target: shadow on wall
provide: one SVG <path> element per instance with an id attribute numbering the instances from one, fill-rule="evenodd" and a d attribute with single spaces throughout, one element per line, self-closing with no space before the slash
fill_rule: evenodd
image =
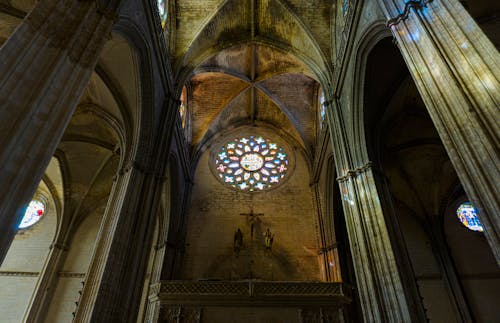
<path id="1" fill-rule="evenodd" d="M 272 281 L 279 281 L 300 280 L 297 270 L 298 266 L 290 261 L 293 257 L 278 243 L 272 243 L 272 249 L 266 248 L 264 235 L 260 221 L 255 224 L 255 231 L 253 239 L 249 237 L 244 241 L 241 248 L 237 254 L 233 247 L 233 241 L 228 241 L 228 246 L 223 254 L 219 255 L 215 259 L 210 265 L 205 273 L 204 278 L 210 279 L 233 280 L 252 279 Z"/>

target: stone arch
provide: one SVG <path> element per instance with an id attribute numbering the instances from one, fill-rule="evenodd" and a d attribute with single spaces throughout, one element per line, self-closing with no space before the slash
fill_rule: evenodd
<path id="1" fill-rule="evenodd" d="M 114 25 L 113 30 L 119 34 L 127 40 L 137 54 L 135 65 L 137 74 L 140 81 L 139 95 L 140 99 L 137 103 L 137 108 L 131 112 L 132 125 L 132 135 L 130 149 L 125 155 L 123 160 L 128 159 L 132 159 L 142 165 L 152 154 L 154 131 L 154 109 L 155 105 L 154 98 L 154 83 L 152 79 L 153 74 L 152 69 L 151 53 L 145 37 L 138 26 L 131 20 L 127 18 L 121 17 L 119 21 Z"/>
<path id="2" fill-rule="evenodd" d="M 408 69 L 408 65 L 399 49 L 392 44 L 390 38 L 375 27 L 365 33 L 366 51 L 361 50 L 356 62 L 360 67 L 356 69 L 354 116 L 352 123 L 353 155 L 354 165 L 362 165 L 371 160 L 375 173 L 374 178 L 385 221 L 408 302 L 413 305 L 414 315 L 438 321 L 452 316 L 459 320 L 473 320 L 462 288 L 458 282 L 446 248 L 439 220 L 442 200 L 446 198 L 449 190 L 457 185 L 456 174 L 425 105 Z M 375 80 L 383 67 L 387 71 L 377 84 Z M 432 281 L 424 273 L 438 275 L 439 279 Z M 390 62 L 390 66 L 384 66 L 383 62 Z M 438 306 L 436 299 L 443 302 Z"/>
<path id="3" fill-rule="evenodd" d="M 353 135 L 353 146 L 355 149 L 353 155 L 353 161 L 354 165 L 359 166 L 363 165 L 369 160 L 368 151 L 366 140 L 365 127 L 364 104 L 364 94 L 366 67 L 368 56 L 372 50 L 380 40 L 391 36 L 391 32 L 387 28 L 384 21 L 377 21 L 368 27 L 361 37 L 359 42 L 354 51 L 358 53 L 356 57 L 353 87 L 354 98 L 352 98 L 353 106 L 352 122 L 349 126 Z"/>
<path id="4" fill-rule="evenodd" d="M 352 87 L 353 96 L 350 100 L 352 104 L 352 118 L 346 125 L 347 138 L 351 147 L 349 148 L 352 160 L 352 168 L 359 168 L 367 166 L 373 168 L 373 177 L 376 189 L 374 198 L 380 205 L 391 246 L 390 247 L 394 253 L 395 262 L 401 281 L 406 300 L 410 304 L 411 316 L 423 320 L 426 316 L 417 284 L 414 278 L 413 269 L 398 218 L 395 212 L 395 206 L 390 194 L 387 179 L 381 170 L 379 151 L 374 145 L 378 142 L 370 130 L 378 116 L 374 108 L 377 103 L 372 103 L 373 99 L 371 96 L 369 101 L 367 91 L 375 86 L 373 80 L 368 79 L 369 69 L 374 66 L 372 55 L 384 42 L 389 42 L 392 36 L 383 21 L 375 21 L 363 32 L 360 40 L 356 46 L 356 52 L 354 68 L 354 81 Z M 400 67 L 399 61 L 390 61 L 390 57 L 381 58 L 379 53 L 377 57 L 380 68 L 380 59 L 384 59 L 392 65 L 388 67 L 388 78 L 393 78 L 401 68 L 406 68 L 406 64 L 403 60 Z M 394 51 L 395 55 L 401 55 L 397 47 Z M 389 86 L 387 81 L 380 86 Z M 368 66 L 371 61 L 372 65 Z M 370 102 L 371 106 L 366 103 Z"/>
<path id="5" fill-rule="evenodd" d="M 193 61 L 186 63 L 185 67 L 180 67 L 175 77 L 179 80 L 179 84 L 181 84 L 191 77 L 194 71 L 200 64 L 220 51 L 239 45 L 246 44 L 251 44 L 253 43 L 276 49 L 283 52 L 289 53 L 296 57 L 306 65 L 312 72 L 315 78 L 322 84 L 331 84 L 330 78 L 331 74 L 327 68 L 325 67 L 326 63 L 319 63 L 317 62 L 306 54 L 295 48 L 289 45 L 281 43 L 277 43 L 263 39 L 244 39 L 234 41 L 211 48 L 197 55 Z"/>

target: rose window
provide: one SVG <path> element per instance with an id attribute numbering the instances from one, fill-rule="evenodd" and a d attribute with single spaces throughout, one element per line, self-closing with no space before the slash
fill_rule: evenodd
<path id="1" fill-rule="evenodd" d="M 276 143 L 260 136 L 246 136 L 248 137 L 237 138 L 228 142 L 219 149 L 215 156 L 215 166 L 217 177 L 224 183 L 247 192 L 260 191 L 273 188 L 280 184 L 286 176 L 289 166 L 289 162 L 287 154 L 283 148 Z"/>

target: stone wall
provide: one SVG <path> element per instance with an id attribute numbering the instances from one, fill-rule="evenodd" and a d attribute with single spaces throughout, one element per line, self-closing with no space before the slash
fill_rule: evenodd
<path id="1" fill-rule="evenodd" d="M 183 279 L 198 279 L 211 278 L 229 280 L 252 278 L 267 280 L 297 281 L 320 280 L 320 274 L 317 249 L 316 224 L 316 215 L 311 189 L 309 185 L 310 177 L 306 163 L 302 155 L 295 150 L 296 161 L 295 168 L 285 183 L 274 190 L 250 194 L 237 191 L 220 183 L 209 168 L 210 151 L 207 150 L 201 157 L 196 170 L 189 219 L 183 275 Z M 246 216 L 239 213 L 249 213 L 252 205 L 255 213 L 263 213 L 254 225 L 254 239 L 250 240 L 251 232 Z M 243 231 L 243 247 L 238 257 L 234 254 L 233 247 L 234 232 L 239 228 Z M 268 227 L 275 234 L 272 252 L 265 251 L 263 234 Z"/>
<path id="2" fill-rule="evenodd" d="M 72 314 L 76 309 L 76 303 L 80 297 L 79 291 L 83 289 L 82 281 L 83 282 L 91 260 L 97 235 L 101 222 L 105 205 L 98 208 L 84 220 L 76 231 L 68 250 L 68 254 L 62 269 L 59 274 L 55 287 L 55 291 L 49 307 L 45 322 L 55 323 L 58 322 L 70 322 L 73 318 Z"/>
<path id="3" fill-rule="evenodd" d="M 46 208 L 45 214 L 39 222 L 30 227 L 19 231 L 11 245 L 6 257 L 0 268 L 0 304 L 1 322 L 21 322 L 27 307 L 34 292 L 39 275 L 43 268 L 50 249 L 49 249 L 56 231 L 57 219 L 55 204 L 46 185 L 42 181 L 37 192 L 48 198 Z"/>

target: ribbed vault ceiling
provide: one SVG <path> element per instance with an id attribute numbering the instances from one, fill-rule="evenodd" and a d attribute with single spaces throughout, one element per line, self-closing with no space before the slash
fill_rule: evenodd
<path id="1" fill-rule="evenodd" d="M 312 78 L 306 66 L 294 56 L 272 48 L 254 43 L 248 43 L 223 50 L 204 62 L 197 68 L 189 83 L 191 90 L 190 100 L 192 135 L 192 144 L 196 145 L 208 141 L 216 134 L 245 125 L 273 127 L 283 132 L 298 144 L 307 150 L 311 150 L 315 140 L 316 128 L 318 82 Z"/>

